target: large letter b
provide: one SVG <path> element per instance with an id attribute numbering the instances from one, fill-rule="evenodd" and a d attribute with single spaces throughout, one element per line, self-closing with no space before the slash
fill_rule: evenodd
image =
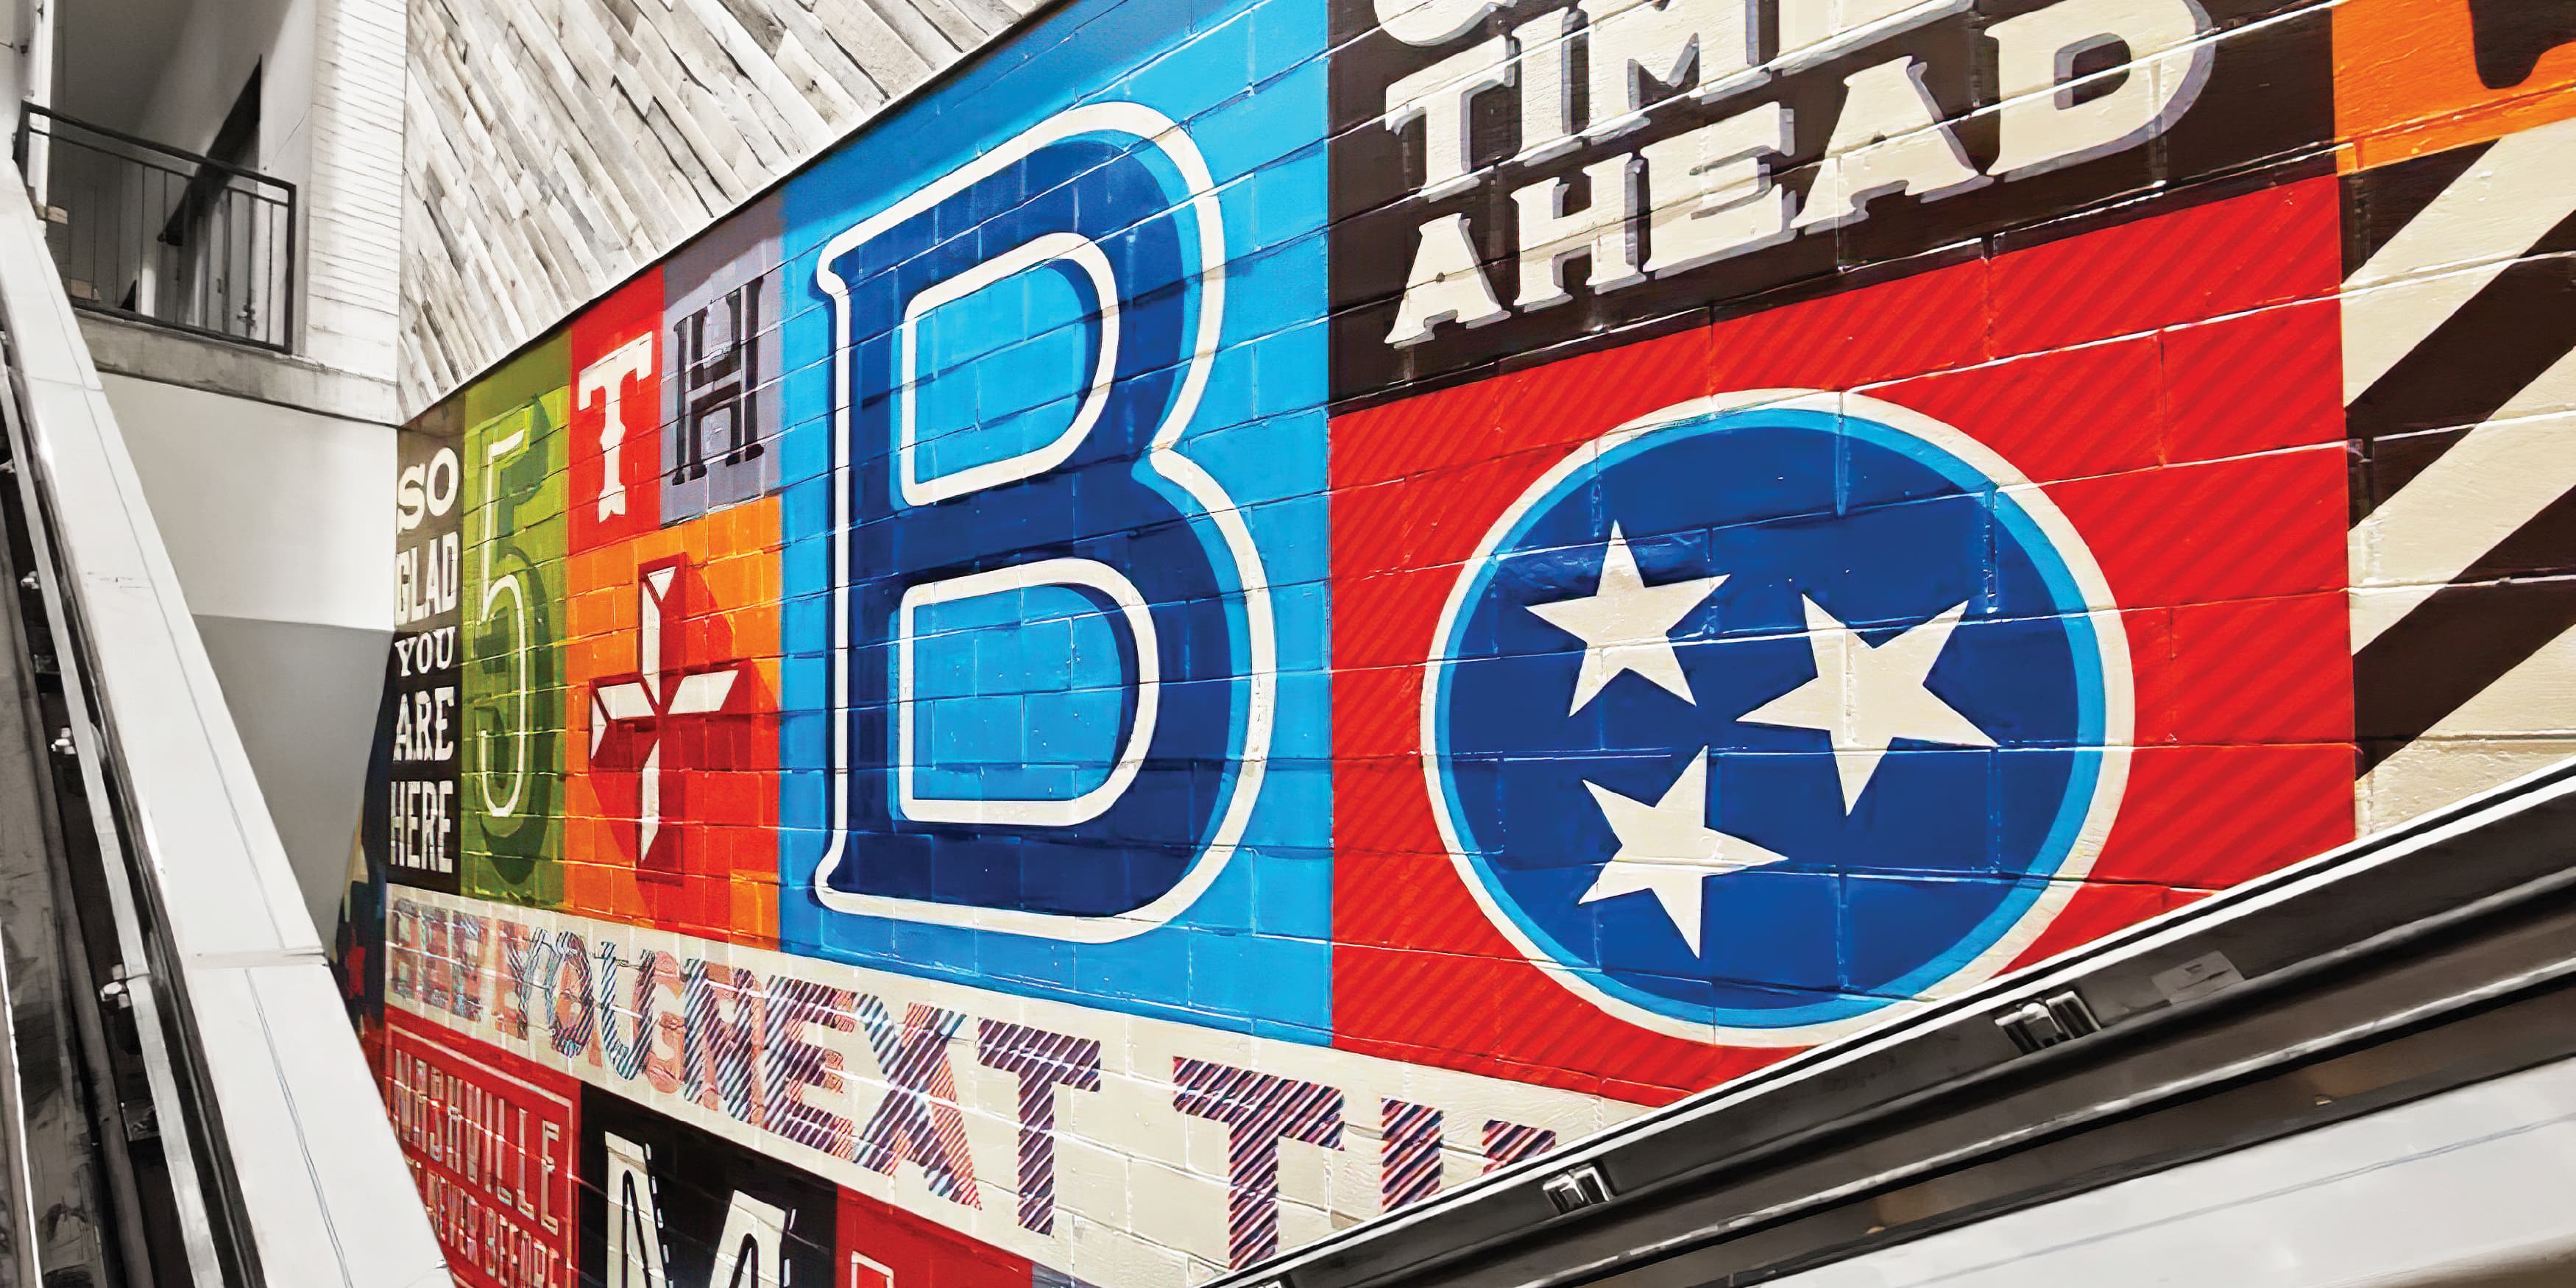
<path id="1" fill-rule="evenodd" d="M 815 276 L 835 310 L 831 841 L 815 878 L 818 896 L 843 911 L 1093 942 L 1139 934 L 1184 909 L 1225 864 L 1248 819 L 1269 741 L 1274 663 L 1267 585 L 1247 528 L 1217 481 L 1178 451 L 1222 335 L 1225 241 L 1207 167 L 1178 125 L 1141 105 L 1107 102 L 1060 113 L 831 240 Z"/>

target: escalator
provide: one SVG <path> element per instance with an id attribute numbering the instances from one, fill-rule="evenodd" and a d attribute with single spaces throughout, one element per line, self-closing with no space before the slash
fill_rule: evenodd
<path id="1" fill-rule="evenodd" d="M 0 183 L 0 579 L 0 961 L 0 1288 L 113 1288 L 322 1285 L 404 1288 L 450 1282 L 311 925 L 23 189 Z"/>
<path id="2" fill-rule="evenodd" d="M 1887 1288 L 1913 1284 L 2356 1283 L 2358 1262 L 2416 1282 L 2576 1283 L 2576 1203 L 2522 1203 L 2576 1189 L 2576 1147 L 2553 1190 L 2550 1141 L 2576 1134 L 2576 765 L 2545 772 L 1961 994 L 1218 1281 L 1230 1288 Z M 444 1285 L 449 1278 L 359 1052 L 31 212 L 16 184 L 0 184 L 0 736 L 0 1286 Z M 2301 1264 L 2244 1269 L 2288 1250 Z"/>
<path id="3" fill-rule="evenodd" d="M 1694 1288 L 1779 1283 L 1799 1288 L 2209 1283 L 2538 1285 L 2576 1279 L 2576 991 L 2576 762 L 2567 763 L 2021 971 L 1533 1160 L 1218 1281 L 1229 1288 Z"/>

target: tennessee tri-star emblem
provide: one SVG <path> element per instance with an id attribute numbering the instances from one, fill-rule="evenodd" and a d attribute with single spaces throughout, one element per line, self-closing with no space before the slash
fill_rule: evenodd
<path id="1" fill-rule="evenodd" d="M 1767 391 L 1687 402 L 1631 421 L 1572 453 L 1509 505 L 1461 573 L 1441 620 L 1425 692 L 1425 765 L 1436 817 L 1461 874 L 1494 924 L 1535 964 L 1612 1014 L 1665 1031 L 1754 1044 L 1806 1043 L 1868 1021 L 1888 1006 L 1990 973 L 2031 941 L 2097 852 L 2122 793 L 2131 720 L 2130 667 L 2104 579 L 2069 522 L 2004 460 L 1966 435 L 1905 408 L 1857 396 Z"/>

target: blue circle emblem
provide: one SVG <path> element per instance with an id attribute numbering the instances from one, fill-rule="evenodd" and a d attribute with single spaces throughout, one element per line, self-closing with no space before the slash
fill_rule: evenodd
<path id="1" fill-rule="evenodd" d="M 2000 457 L 1957 430 L 1898 406 L 1855 396 L 1770 392 L 1686 403 L 1624 425 L 1574 453 L 1506 510 L 1454 588 L 1426 685 L 1425 764 L 1451 854 L 1489 916 L 1533 962 L 1615 1015 L 1687 1037 L 1801 1045 L 1865 1024 L 1887 1008 L 1993 973 L 2037 935 L 2090 863 L 2120 797 L 2131 714 L 2126 647 L 2098 569 L 2071 525 Z"/>

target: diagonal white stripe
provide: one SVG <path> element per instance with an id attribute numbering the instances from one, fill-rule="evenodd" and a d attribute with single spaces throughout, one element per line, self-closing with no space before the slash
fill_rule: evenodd
<path id="1" fill-rule="evenodd" d="M 2355 788 L 2362 832 L 2380 830 L 2438 806 L 2489 789 L 2566 756 L 2576 741 L 2576 629 L 2571 629 L 2542 648 L 2362 777 Z"/>
<path id="2" fill-rule="evenodd" d="M 2358 651 L 2576 486 L 2576 385 L 2576 352 L 2558 361 L 2487 421 L 2476 427 L 2350 532 L 2349 557 L 2353 600 L 2352 647 Z"/>
<path id="3" fill-rule="evenodd" d="M 2512 135 L 2496 144 L 2346 280 L 2342 312 L 2345 363 L 2344 398 L 2348 405 L 2558 224 L 2576 212 L 2576 184 L 2566 181 L 2576 170 L 2576 119 Z"/>

